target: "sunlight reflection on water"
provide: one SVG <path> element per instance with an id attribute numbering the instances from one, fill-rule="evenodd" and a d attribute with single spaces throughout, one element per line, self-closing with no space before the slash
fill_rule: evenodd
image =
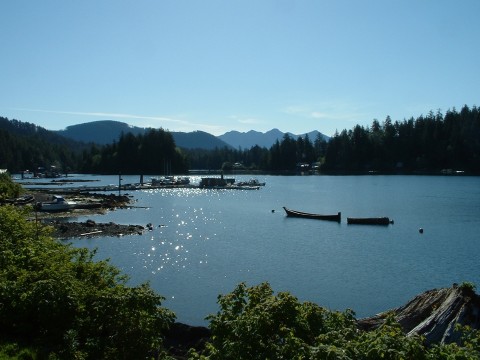
<path id="1" fill-rule="evenodd" d="M 165 305 L 175 311 L 180 321 L 195 325 L 205 324 L 204 317 L 217 311 L 216 295 L 231 291 L 241 280 L 251 285 L 268 280 L 276 291 L 289 291 L 302 300 L 309 300 L 334 309 L 353 308 L 359 316 L 366 316 L 400 305 L 421 291 L 463 281 L 480 282 L 480 267 L 476 255 L 480 250 L 477 234 L 480 227 L 480 178 L 461 178 L 381 176 L 369 177 L 266 177 L 267 186 L 257 191 L 208 190 L 200 189 L 153 189 L 135 192 L 135 208 L 119 210 L 94 218 L 99 222 L 112 221 L 127 224 L 153 224 L 152 230 L 137 236 L 73 240 L 74 245 L 98 248 L 98 258 L 110 257 L 113 263 L 129 274 L 133 284 L 149 281 L 154 289 L 167 298 Z M 285 218 L 282 206 L 319 213 L 335 213 L 341 210 L 343 216 L 385 215 L 394 218 L 395 224 L 387 227 L 355 226 L 328 222 Z M 417 232 L 420 226 L 426 229 L 422 236 Z"/>

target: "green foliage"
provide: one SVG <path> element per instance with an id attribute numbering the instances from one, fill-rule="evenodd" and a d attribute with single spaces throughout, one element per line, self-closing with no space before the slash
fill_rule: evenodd
<path id="1" fill-rule="evenodd" d="M 465 290 L 472 292 L 475 292 L 476 288 L 476 285 L 472 282 L 464 281 L 466 282 L 462 282 L 459 287 L 460 289 Z"/>
<path id="2" fill-rule="evenodd" d="M 0 201 L 11 198 L 15 198 L 19 196 L 23 191 L 22 187 L 18 184 L 12 181 L 11 176 L 7 173 L 4 173 L 0 174 Z"/>
<path id="3" fill-rule="evenodd" d="M 320 160 L 325 154 L 327 142 L 319 135 L 312 144 L 307 134 L 304 138 L 300 137 L 296 140 L 286 134 L 280 143 L 278 140 L 270 149 L 254 146 L 249 149 L 234 149 L 226 148 L 210 150 L 203 150 L 199 149 L 191 150 L 184 150 L 188 160 L 190 168 L 197 169 L 219 169 L 230 170 L 229 164 L 242 163 L 246 169 L 255 170 L 259 169 L 279 173 L 287 172 L 290 173 L 295 172 L 298 163 L 312 163 Z"/>
<path id="4" fill-rule="evenodd" d="M 424 347 L 422 338 L 417 336 L 406 336 L 403 332 L 401 326 L 395 320 L 392 313 L 386 320 L 385 323 L 376 330 L 371 332 L 358 332 L 356 337 L 353 342 L 344 345 L 351 359 L 416 359 L 420 360 L 426 358 L 428 350 Z"/>
<path id="5" fill-rule="evenodd" d="M 336 133 L 330 140 L 327 150 L 323 170 L 341 172 L 365 172 L 371 170 L 387 172 L 410 172 L 414 171 L 437 172 L 443 169 L 463 170 L 478 174 L 480 170 L 480 111 L 477 107 L 469 108 L 465 105 L 459 113 L 454 109 L 443 115 L 438 111 L 435 115 L 432 111 L 426 116 L 421 116 L 407 120 L 393 122 L 388 115 L 382 125 L 375 119 L 369 129 L 358 125 L 351 130 L 344 130 L 340 133 Z"/>
<path id="6" fill-rule="evenodd" d="M 63 359 L 86 359 L 149 358 L 161 348 L 161 335 L 175 319 L 173 313 L 161 307 L 162 297 L 154 293 L 146 283 L 135 287 L 126 286 L 127 278 L 106 261 L 93 262 L 94 253 L 84 249 L 76 249 L 59 243 L 50 236 L 51 229 L 25 219 L 25 214 L 11 206 L 0 207 L 0 337 L 36 347 L 42 356 L 53 355 Z"/>
<path id="7" fill-rule="evenodd" d="M 84 145 L 78 143 L 67 139 L 52 132 L 32 124 L 0 117 L 0 168 L 7 168 L 11 173 L 23 171 L 27 169 L 34 170 L 40 167 L 47 167 L 54 165 L 65 171 L 75 168 L 77 163 L 77 154 Z"/>
<path id="8" fill-rule="evenodd" d="M 312 143 L 306 135 L 295 140 L 287 134 L 268 149 L 255 147 L 249 150 L 217 149 L 213 151 L 191 151 L 187 152 L 191 167 L 198 169 L 220 169 L 223 162 L 241 162 L 248 168 L 257 168 L 277 173 L 296 172 L 298 163 L 322 162 L 322 172 L 343 173 L 364 173 L 368 171 L 379 171 L 388 173 L 421 171 L 422 172 L 438 172 L 443 169 L 464 170 L 476 174 L 480 173 L 480 111 L 477 107 L 469 108 L 465 105 L 459 113 L 454 109 L 443 114 L 430 112 L 427 116 L 421 116 L 402 121 L 393 121 L 389 116 L 381 123 L 374 119 L 370 127 L 356 126 L 350 130 L 345 129 L 333 136 L 328 143 L 319 137 Z"/>
<path id="9" fill-rule="evenodd" d="M 249 288 L 241 282 L 232 293 L 219 297 L 218 301 L 221 311 L 209 317 L 211 330 L 213 335 L 204 355 L 191 355 L 195 357 L 209 359 L 301 359 L 308 358 L 311 348 L 316 343 L 318 335 L 341 330 L 354 332 L 355 327 L 353 313 L 349 311 L 342 313 L 328 311 L 311 302 L 299 303 L 297 298 L 285 291 L 274 295 L 269 283 L 265 283 Z"/>
<path id="10" fill-rule="evenodd" d="M 111 173 L 116 174 L 120 173 L 125 174 L 166 174 L 170 173 L 177 174 L 187 172 L 187 164 L 185 156 L 180 150 L 176 148 L 172 135 L 168 132 L 161 129 L 150 129 L 144 134 L 134 135 L 130 133 L 122 134 L 117 142 L 98 148 L 93 145 L 89 152 L 84 152 L 82 158 L 82 162 L 80 166 L 81 171 L 87 173 Z"/>
<path id="11" fill-rule="evenodd" d="M 20 346 L 16 343 L 4 343 L 0 345 L 0 360 L 34 360 L 39 358 L 35 349 Z"/>
<path id="12" fill-rule="evenodd" d="M 463 334 L 461 341 L 461 346 L 455 343 L 453 343 L 446 345 L 434 345 L 430 352 L 431 357 L 429 359 L 461 360 L 468 359 L 480 359 L 480 331 L 473 329 L 469 326 L 465 326 L 457 325 L 455 329 Z"/>
<path id="13" fill-rule="evenodd" d="M 350 310 L 344 312 L 330 311 L 309 302 L 302 303 L 287 292 L 282 292 L 275 295 L 269 284 L 265 283 L 249 288 L 242 282 L 231 293 L 218 297 L 219 313 L 208 317 L 212 334 L 211 340 L 201 354 L 191 350 L 189 355 L 190 359 L 204 360 L 227 359 L 309 359 L 364 360 L 389 359 L 393 360 L 408 359 L 480 359 L 480 333 L 467 327 L 461 329 L 464 335 L 462 344 L 437 345 L 427 348 L 422 337 L 405 335 L 401 327 L 395 320 L 393 314 L 389 315 L 383 325 L 374 331 L 366 332 L 357 329 L 354 313 Z"/>

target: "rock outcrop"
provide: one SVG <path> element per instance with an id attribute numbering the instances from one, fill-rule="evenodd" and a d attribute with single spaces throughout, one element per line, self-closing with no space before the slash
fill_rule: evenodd
<path id="1" fill-rule="evenodd" d="M 46 225 L 53 226 L 54 228 L 53 236 L 59 239 L 86 238 L 101 236 L 112 236 L 120 237 L 125 235 L 142 234 L 146 227 L 139 225 L 124 225 L 111 222 L 107 223 L 97 223 L 91 219 L 84 222 L 67 222 L 55 220 L 42 222 Z"/>
<path id="2" fill-rule="evenodd" d="M 358 321 L 359 328 L 368 331 L 376 328 L 380 326 L 388 315 L 393 313 L 396 319 L 400 324 L 405 332 L 410 335 L 416 334 L 424 336 L 427 344 L 440 343 L 446 343 L 459 342 L 461 334 L 455 330 L 456 325 L 467 325 L 475 329 L 480 329 L 480 296 L 475 293 L 472 287 L 464 285 L 459 286 L 455 284 L 450 288 L 445 288 L 429 290 L 415 297 L 406 304 L 400 307 Z"/>

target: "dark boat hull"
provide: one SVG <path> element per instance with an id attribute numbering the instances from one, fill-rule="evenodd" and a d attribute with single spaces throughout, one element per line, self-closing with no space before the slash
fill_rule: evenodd
<path id="1" fill-rule="evenodd" d="M 347 218 L 347 224 L 351 224 L 370 225 L 386 225 L 393 224 L 393 220 L 391 220 L 387 217 L 377 217 L 373 218 Z"/>
<path id="2" fill-rule="evenodd" d="M 338 214 L 332 215 L 327 215 L 308 213 L 292 210 L 288 209 L 285 207 L 283 207 L 288 217 L 293 217 L 304 218 L 320 220 L 332 221 L 341 222 L 341 212 L 336 213 Z"/>

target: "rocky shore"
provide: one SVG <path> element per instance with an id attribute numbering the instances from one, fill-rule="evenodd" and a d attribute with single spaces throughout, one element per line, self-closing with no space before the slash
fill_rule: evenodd
<path id="1" fill-rule="evenodd" d="M 85 192 L 77 191 L 79 192 L 70 192 L 67 194 L 62 194 L 66 201 L 76 202 L 75 208 L 66 211 L 50 212 L 46 212 L 38 211 L 36 215 L 41 218 L 60 218 L 93 214 L 102 214 L 108 211 L 120 208 L 127 208 L 132 206 L 132 198 L 127 195 L 121 195 Z M 44 202 L 52 201 L 54 193 L 50 192 L 37 191 L 30 194 L 33 195 L 32 205 L 38 204 Z"/>
<path id="2" fill-rule="evenodd" d="M 125 235 L 142 234 L 146 227 L 139 225 L 122 225 L 111 222 L 107 223 L 98 223 L 92 220 L 88 220 L 84 222 L 67 222 L 59 220 L 42 221 L 46 225 L 53 226 L 54 230 L 53 237 L 61 239 L 67 239 L 81 237 L 110 236 L 120 237 Z"/>
<path id="3" fill-rule="evenodd" d="M 139 234 L 149 228 L 148 224 L 144 226 L 136 224 L 117 224 L 112 222 L 104 223 L 99 223 L 92 220 L 81 222 L 69 221 L 68 219 L 74 217 L 101 214 L 121 208 L 127 208 L 132 206 L 132 199 L 126 195 L 104 194 L 77 192 L 64 195 L 65 200 L 76 202 L 75 208 L 67 211 L 49 212 L 35 211 L 35 218 L 44 224 L 54 228 L 53 234 L 54 238 L 65 239 L 80 237 L 111 236 L 119 236 Z M 32 205 L 51 200 L 53 194 L 44 192 L 33 192 L 33 198 Z"/>

